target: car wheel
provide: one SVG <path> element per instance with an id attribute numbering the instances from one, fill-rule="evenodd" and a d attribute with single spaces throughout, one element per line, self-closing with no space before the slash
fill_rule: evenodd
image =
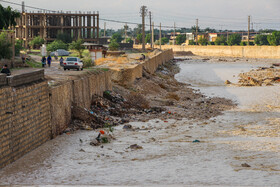
<path id="1" fill-rule="evenodd" d="M 83 68 L 81 68 L 81 71 L 83 71 Z"/>
<path id="2" fill-rule="evenodd" d="M 81 69 L 77 68 L 77 72 L 78 71 Z"/>
<path id="3" fill-rule="evenodd" d="M 66 68 L 64 68 L 64 71 L 66 71 Z"/>

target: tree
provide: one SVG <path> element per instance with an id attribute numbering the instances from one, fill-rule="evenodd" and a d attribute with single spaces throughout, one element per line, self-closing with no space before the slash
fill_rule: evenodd
<path id="1" fill-rule="evenodd" d="M 140 34 L 142 33 L 138 34 L 136 38 L 139 44 L 142 44 L 142 34 Z"/>
<path id="2" fill-rule="evenodd" d="M 240 34 L 235 33 L 231 35 L 230 35 L 228 39 L 228 45 L 232 45 L 230 46 L 235 45 L 239 45 L 240 44 L 242 39 L 240 35 Z"/>
<path id="3" fill-rule="evenodd" d="M 63 41 L 59 40 L 56 40 L 51 43 L 47 45 L 47 51 L 52 52 L 52 51 L 56 51 L 58 49 L 63 49 L 67 50 L 68 46 L 67 48 L 67 43 L 66 45 Z"/>
<path id="4" fill-rule="evenodd" d="M 114 35 L 113 33 L 111 40 L 115 40 L 117 43 L 121 43 L 123 39 L 120 33 L 115 33 Z"/>
<path id="5" fill-rule="evenodd" d="M 17 57 L 20 53 L 20 49 L 21 51 L 23 48 L 23 40 L 16 40 L 15 45 L 15 54 Z"/>
<path id="6" fill-rule="evenodd" d="M 191 30 L 193 34 L 196 33 L 196 26 L 192 26 L 191 29 Z M 198 26 L 198 34 L 200 32 L 200 28 Z"/>
<path id="7" fill-rule="evenodd" d="M 271 36 L 270 34 L 267 38 L 268 41 L 270 45 L 271 45 L 275 46 L 280 45 L 280 31 L 275 31 L 271 33 L 273 34 Z"/>
<path id="8" fill-rule="evenodd" d="M 40 48 L 41 45 L 44 44 L 44 39 L 39 36 L 35 37 L 31 42 L 30 40 L 29 44 L 33 49 L 38 48 Z"/>
<path id="9" fill-rule="evenodd" d="M 164 45 L 168 43 L 169 42 L 168 38 L 164 37 L 160 39 L 162 40 L 161 41 L 162 45 Z"/>
<path id="10" fill-rule="evenodd" d="M 222 35 L 218 37 L 217 38 L 215 41 L 215 45 L 224 45 L 226 42 L 226 37 L 223 35 Z"/>
<path id="11" fill-rule="evenodd" d="M 82 53 L 85 48 L 84 44 L 83 46 L 82 44 L 85 42 L 81 39 L 76 40 L 78 41 L 73 41 L 70 45 L 70 49 L 77 51 L 79 53 L 79 57 L 82 58 Z"/>
<path id="12" fill-rule="evenodd" d="M 256 35 L 255 39 L 254 40 L 255 44 L 258 45 L 269 45 L 268 38 L 267 40 L 267 35 Z"/>
<path id="13" fill-rule="evenodd" d="M 12 46 L 8 39 L 8 34 L 6 32 L 2 32 L 0 35 L 0 59 L 7 58 L 5 59 L 10 59 L 12 57 L 12 53 L 11 46 Z"/>
<path id="14" fill-rule="evenodd" d="M 149 33 L 150 34 L 146 34 L 145 41 L 145 43 L 150 43 L 151 41 L 151 34 Z"/>
<path id="15" fill-rule="evenodd" d="M 132 43 L 133 45 L 133 40 L 131 38 L 127 38 L 126 41 L 126 43 Z"/>
<path id="16" fill-rule="evenodd" d="M 63 41 L 63 42 L 68 44 L 72 42 L 72 37 L 67 33 L 60 32 L 57 34 L 57 38 L 55 39 L 59 40 Z"/>
<path id="17" fill-rule="evenodd" d="M 0 29 L 8 29 L 10 25 L 11 26 L 16 26 L 16 22 L 15 19 L 20 17 L 20 13 L 16 11 L 13 11 L 11 7 L 9 6 L 6 8 L 4 8 L 0 3 Z"/>
<path id="18" fill-rule="evenodd" d="M 199 44 L 202 45 L 207 45 L 208 43 L 208 39 L 204 37 L 200 37 L 198 41 Z"/>
<path id="19" fill-rule="evenodd" d="M 183 35 L 178 35 L 175 40 L 176 40 L 176 44 L 178 45 L 182 45 L 181 44 L 186 42 L 186 35 L 185 34 Z"/>
<path id="20" fill-rule="evenodd" d="M 206 32 L 211 33 L 215 33 L 218 32 L 214 29 L 208 27 L 203 30 Z"/>
<path id="21" fill-rule="evenodd" d="M 110 44 L 109 45 L 109 50 L 114 51 L 118 50 L 120 46 L 118 42 L 116 40 L 112 40 Z"/>

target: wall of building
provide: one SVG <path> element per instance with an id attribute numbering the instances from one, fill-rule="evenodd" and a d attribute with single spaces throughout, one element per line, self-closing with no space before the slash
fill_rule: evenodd
<path id="1" fill-rule="evenodd" d="M 191 51 L 194 55 L 205 56 L 211 56 L 232 57 L 237 57 L 242 58 L 240 57 L 251 58 L 264 58 L 279 59 L 280 57 L 280 46 L 180 46 L 164 45 L 163 44 L 162 49 L 173 49 L 173 51 Z M 155 47 L 159 48 L 159 45 Z"/>

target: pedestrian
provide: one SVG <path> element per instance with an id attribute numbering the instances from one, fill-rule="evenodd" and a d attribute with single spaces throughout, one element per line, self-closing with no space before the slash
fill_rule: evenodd
<path id="1" fill-rule="evenodd" d="M 50 55 L 49 55 L 47 59 L 48 66 L 49 66 L 50 68 L 51 64 L 52 59 Z"/>
<path id="2" fill-rule="evenodd" d="M 5 64 L 2 69 L 1 72 L 2 73 L 6 74 L 8 76 L 12 75 L 11 74 L 11 73 L 7 65 L 8 64 Z"/>
<path id="3" fill-rule="evenodd" d="M 41 61 L 42 63 L 42 67 L 44 68 L 46 64 L 46 58 L 47 57 L 43 56 Z"/>
<path id="4" fill-rule="evenodd" d="M 59 61 L 60 61 L 60 66 L 64 66 L 63 65 L 64 60 L 62 56 Z"/>
<path id="5" fill-rule="evenodd" d="M 103 58 L 107 58 L 106 57 L 107 52 L 105 48 L 102 50 Z"/>
<path id="6" fill-rule="evenodd" d="M 26 59 L 24 53 L 21 57 L 23 65 L 24 63 L 25 65 L 25 61 Z"/>

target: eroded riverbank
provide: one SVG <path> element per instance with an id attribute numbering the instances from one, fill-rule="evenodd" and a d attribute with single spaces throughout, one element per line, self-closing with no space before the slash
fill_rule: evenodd
<path id="1" fill-rule="evenodd" d="M 279 126 L 279 112 L 277 108 L 278 104 L 278 86 L 261 88 L 248 88 L 226 87 L 223 81 L 234 79 L 234 76 L 252 66 L 247 64 L 248 67 L 239 67 L 235 64 L 219 62 L 205 62 L 195 59 L 180 63 L 181 72 L 175 77 L 180 81 L 192 84 L 195 89 L 199 89 L 204 94 L 208 96 L 218 96 L 227 98 L 239 103 L 239 106 L 216 117 L 214 116 L 210 119 L 200 117 L 179 120 L 173 119 L 155 119 L 145 122 L 140 121 L 130 123 L 135 130 L 125 130 L 122 125 L 115 128 L 114 135 L 117 139 L 109 144 L 104 144 L 104 147 L 93 147 L 88 144 L 98 135 L 96 131 L 79 131 L 69 135 L 65 134 L 49 142 L 0 171 L 0 184 L 73 184 L 110 185 L 176 185 L 180 184 L 199 185 L 234 185 L 271 186 L 280 184 Z M 141 145 L 143 149 L 134 150 L 129 147 L 133 144 Z M 243 167 L 245 163 L 251 167 Z M 201 142 L 193 143 L 194 139 Z M 199 112 L 195 116 L 202 116 Z M 154 98 L 156 103 L 159 100 Z"/>

